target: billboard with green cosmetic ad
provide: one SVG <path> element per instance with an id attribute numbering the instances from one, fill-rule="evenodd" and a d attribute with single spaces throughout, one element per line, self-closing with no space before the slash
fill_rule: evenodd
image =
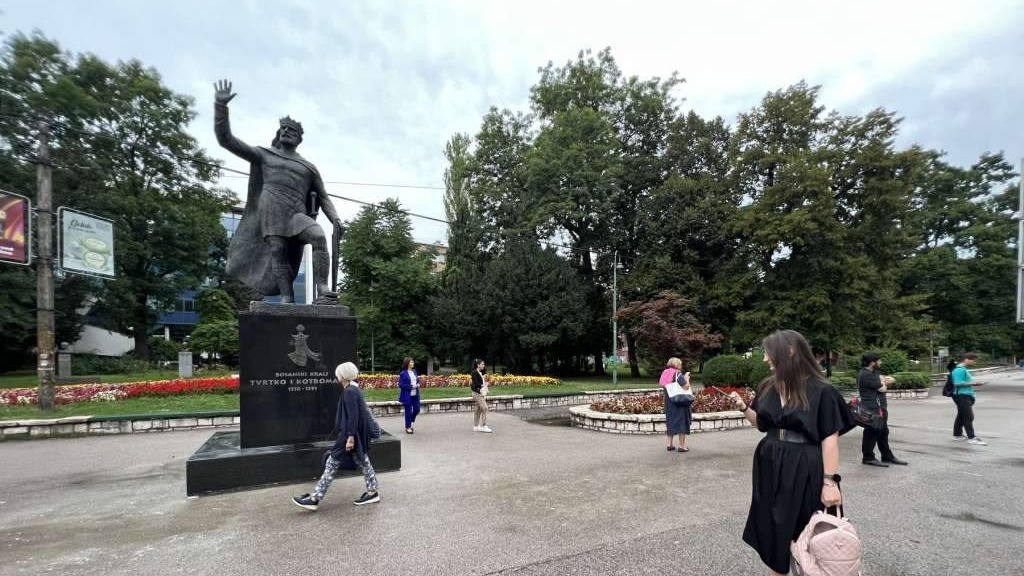
<path id="1" fill-rule="evenodd" d="M 114 256 L 114 234 L 112 221 L 62 207 L 59 211 L 61 236 L 60 240 L 61 252 L 61 267 L 67 272 L 98 276 L 115 277 Z"/>

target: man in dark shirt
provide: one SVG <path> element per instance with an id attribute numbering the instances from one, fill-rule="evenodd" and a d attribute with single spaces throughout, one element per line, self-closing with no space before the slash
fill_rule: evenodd
<path id="1" fill-rule="evenodd" d="M 865 353 L 862 357 L 862 367 L 857 378 L 860 400 L 863 407 L 874 412 L 881 408 L 883 415 L 883 424 L 881 430 L 874 430 L 864 427 L 862 442 L 863 464 L 885 468 L 890 464 L 906 466 L 907 462 L 897 459 L 892 452 L 889 443 L 888 412 L 886 395 L 888 383 L 892 381 L 892 377 L 880 375 L 881 358 L 878 353 Z M 882 461 L 875 459 L 874 448 L 877 443 Z"/>

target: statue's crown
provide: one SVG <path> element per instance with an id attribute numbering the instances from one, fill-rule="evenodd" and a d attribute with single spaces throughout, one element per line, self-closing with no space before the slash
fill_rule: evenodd
<path id="1" fill-rule="evenodd" d="M 295 129 L 301 134 L 303 133 L 303 128 L 300 122 L 293 119 L 289 116 L 286 116 L 280 119 L 280 127 L 282 128 L 286 126 L 289 126 Z"/>

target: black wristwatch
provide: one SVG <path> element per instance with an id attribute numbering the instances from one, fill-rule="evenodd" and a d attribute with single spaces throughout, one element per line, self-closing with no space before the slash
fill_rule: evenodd
<path id="1" fill-rule="evenodd" d="M 830 480 L 836 483 L 840 483 L 842 478 L 841 478 L 840 474 L 836 473 L 837 474 L 825 474 L 824 477 L 825 480 Z"/>

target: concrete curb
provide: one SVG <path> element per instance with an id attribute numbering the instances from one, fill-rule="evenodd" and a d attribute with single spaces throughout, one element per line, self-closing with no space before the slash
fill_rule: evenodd
<path id="1" fill-rule="evenodd" d="M 235 427 L 240 425 L 239 411 L 219 411 L 213 412 L 106 416 L 75 416 L 53 419 L 29 419 L 0 421 L 0 441 L 34 438 L 140 433 Z M 660 391 L 660 388 L 600 391 L 543 396 L 495 395 L 486 397 L 489 410 L 498 411 L 568 406 L 626 396 L 638 396 Z M 475 401 L 470 397 L 460 397 L 421 401 L 421 413 L 436 413 L 469 412 L 475 410 Z M 403 414 L 403 405 L 396 401 L 367 402 L 375 417 L 399 416 Z"/>
<path id="2" fill-rule="evenodd" d="M 241 421 L 237 411 L 218 411 L 213 412 L 110 416 L 76 416 L 54 419 L 33 419 L 0 421 L 0 440 L 10 440 L 30 438 L 61 437 L 71 437 L 89 435 L 123 434 L 202 429 L 238 426 Z"/>

